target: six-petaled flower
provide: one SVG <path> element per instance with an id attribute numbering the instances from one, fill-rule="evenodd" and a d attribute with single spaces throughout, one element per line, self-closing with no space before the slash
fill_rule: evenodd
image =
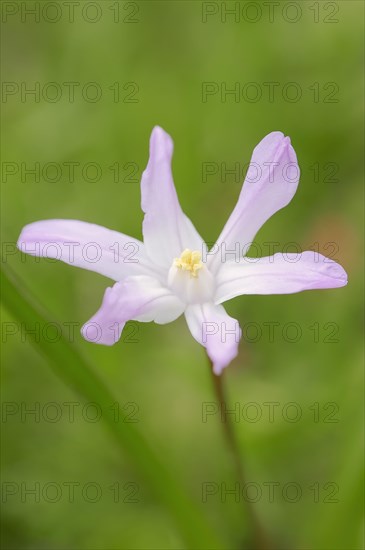
<path id="1" fill-rule="evenodd" d="M 144 243 L 121 233 L 92 224 L 74 220 L 49 220 L 36 222 L 24 227 L 18 242 L 19 249 L 32 254 L 58 258 L 68 263 L 97 272 L 116 281 L 113 287 L 107 288 L 100 309 L 81 330 L 86 339 L 111 346 L 119 339 L 126 322 L 130 320 L 163 324 L 173 321 L 183 314 L 194 338 L 205 347 L 216 374 L 220 374 L 238 353 L 238 345 L 241 334 L 238 322 L 227 314 L 222 303 L 238 295 L 253 294 L 286 294 L 312 289 L 336 288 L 347 284 L 347 274 L 339 264 L 315 252 L 307 251 L 294 259 L 291 254 L 278 254 L 249 261 L 246 255 L 247 249 L 261 226 L 276 212 L 288 204 L 296 192 L 299 179 L 299 169 L 296 156 L 289 139 L 280 132 L 272 132 L 259 143 L 252 154 L 251 166 L 260 168 L 260 177 L 252 178 L 249 171 L 237 203 L 210 254 L 203 240 L 181 209 L 172 178 L 171 165 L 173 146 L 171 138 L 159 127 L 155 127 L 151 136 L 149 161 L 141 180 L 142 208 L 144 212 L 143 231 Z M 79 247 L 74 247 L 72 261 L 69 254 L 71 242 L 84 245 L 95 242 L 103 253 L 95 264 L 86 260 Z M 244 252 L 238 260 L 222 254 L 222 249 L 232 250 L 237 242 L 243 245 Z M 134 261 L 126 261 L 131 244 L 136 251 Z M 58 248 L 45 246 L 34 249 L 34 244 L 56 243 Z M 96 340 L 92 327 L 97 327 L 99 334 Z M 289 168 L 291 172 L 290 177 L 283 177 Z M 115 256 L 115 243 L 118 251 L 117 262 Z"/>

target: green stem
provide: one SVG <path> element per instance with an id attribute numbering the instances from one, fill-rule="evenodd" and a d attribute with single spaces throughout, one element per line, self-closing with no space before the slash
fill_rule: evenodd
<path id="1" fill-rule="evenodd" d="M 98 403 L 103 411 L 102 417 L 121 449 L 127 453 L 131 462 L 170 515 L 185 542 L 186 548 L 203 549 L 222 549 L 227 547 L 221 540 L 205 517 L 199 505 L 187 495 L 184 488 L 173 473 L 165 465 L 135 424 L 116 420 L 115 406 L 118 400 L 79 352 L 76 346 L 70 343 L 63 333 L 57 342 L 47 342 L 44 338 L 36 344 L 38 350 L 44 354 L 59 377 L 76 391 L 85 401 Z M 3 266 L 1 273 L 2 298 L 5 306 L 13 317 L 23 323 L 25 327 L 33 327 L 35 322 L 44 327 L 50 320 L 26 289 L 24 284 L 16 278 L 7 266 Z M 119 418 L 124 419 L 123 411 L 119 408 Z"/>
<path id="2" fill-rule="evenodd" d="M 243 463 L 240 452 L 232 421 L 227 411 L 227 400 L 225 394 L 223 382 L 223 375 L 216 375 L 213 370 L 212 363 L 208 357 L 215 394 L 220 407 L 221 415 L 221 420 L 225 439 L 234 464 L 235 471 L 239 482 L 241 491 L 246 482 L 246 478 Z M 261 526 L 257 516 L 250 502 L 244 500 L 246 514 L 248 518 L 249 540 L 248 545 L 244 542 L 242 548 L 249 550 L 269 550 L 271 547 L 267 539 L 266 535 Z"/>

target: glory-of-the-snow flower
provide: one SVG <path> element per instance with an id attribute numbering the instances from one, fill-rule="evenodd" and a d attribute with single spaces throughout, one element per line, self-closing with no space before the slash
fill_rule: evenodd
<path id="1" fill-rule="evenodd" d="M 112 346 L 120 337 L 125 323 L 130 320 L 163 324 L 173 321 L 183 314 L 193 337 L 205 347 L 216 374 L 220 374 L 238 353 L 238 345 L 241 334 L 238 322 L 227 314 L 222 303 L 238 295 L 253 294 L 287 294 L 313 289 L 325 289 L 341 287 L 347 284 L 346 272 L 339 264 L 313 251 L 307 251 L 300 254 L 278 253 L 268 257 L 249 259 L 246 253 L 258 230 L 274 213 L 288 204 L 296 192 L 299 179 L 299 169 L 295 152 L 288 137 L 279 132 L 271 132 L 255 148 L 244 184 L 237 203 L 217 241 L 210 251 L 197 231 L 180 207 L 171 172 L 173 145 L 172 138 L 159 127 L 154 127 L 150 141 L 150 159 L 141 179 L 142 209 L 144 214 L 142 242 L 126 235 L 97 225 L 75 220 L 48 220 L 35 222 L 23 227 L 17 246 L 24 252 L 34 255 L 56 258 L 73 265 L 97 272 L 117 282 L 111 287 L 107 288 L 100 309 L 81 330 L 86 340 Z M 90 242 L 97 246 L 100 253 L 93 261 L 82 252 Z M 237 249 L 238 242 L 241 253 L 237 258 L 231 252 Z"/>

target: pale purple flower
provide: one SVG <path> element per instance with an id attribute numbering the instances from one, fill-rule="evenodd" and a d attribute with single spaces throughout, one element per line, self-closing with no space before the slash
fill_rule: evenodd
<path id="1" fill-rule="evenodd" d="M 184 313 L 189 328 L 194 338 L 205 347 L 215 373 L 219 374 L 236 357 L 241 333 L 238 322 L 227 314 L 222 303 L 238 295 L 253 294 L 286 294 L 312 289 L 325 289 L 341 287 L 347 284 L 346 272 L 339 264 L 313 251 L 308 251 L 301 254 L 276 254 L 270 257 L 248 259 L 246 253 L 258 230 L 272 215 L 290 202 L 296 191 L 299 179 L 299 170 L 296 155 L 289 139 L 280 132 L 272 132 L 263 139 L 254 150 L 247 176 L 237 203 L 216 243 L 209 253 L 203 240 L 181 209 L 172 178 L 171 165 L 173 141 L 160 127 L 155 127 L 151 136 L 149 161 L 141 180 L 142 208 L 145 214 L 143 224 L 143 243 L 126 235 L 96 225 L 74 220 L 48 220 L 36 222 L 24 227 L 17 246 L 29 254 L 50 257 L 99 273 L 116 281 L 113 287 L 107 288 L 100 308 L 82 329 L 83 336 L 90 341 L 112 346 L 120 337 L 125 323 L 130 320 L 163 324 L 171 322 Z M 100 252 L 96 257 L 85 253 L 91 246 Z M 240 257 L 234 257 L 232 251 L 237 249 L 240 242 Z"/>

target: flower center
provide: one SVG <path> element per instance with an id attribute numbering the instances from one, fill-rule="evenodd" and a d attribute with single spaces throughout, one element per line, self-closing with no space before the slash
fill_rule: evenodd
<path id="1" fill-rule="evenodd" d="M 201 253 L 198 251 L 193 251 L 189 249 L 185 249 L 182 253 L 180 257 L 174 259 L 173 265 L 179 269 L 189 272 L 191 277 L 198 277 L 198 272 L 202 269 L 203 265 L 201 258 Z"/>
<path id="2" fill-rule="evenodd" d="M 168 286 L 179 298 L 187 304 L 202 303 L 208 302 L 213 299 L 214 287 L 214 280 L 212 275 L 202 261 L 200 252 L 196 250 L 185 249 L 179 258 L 174 259 L 168 273 Z"/>

